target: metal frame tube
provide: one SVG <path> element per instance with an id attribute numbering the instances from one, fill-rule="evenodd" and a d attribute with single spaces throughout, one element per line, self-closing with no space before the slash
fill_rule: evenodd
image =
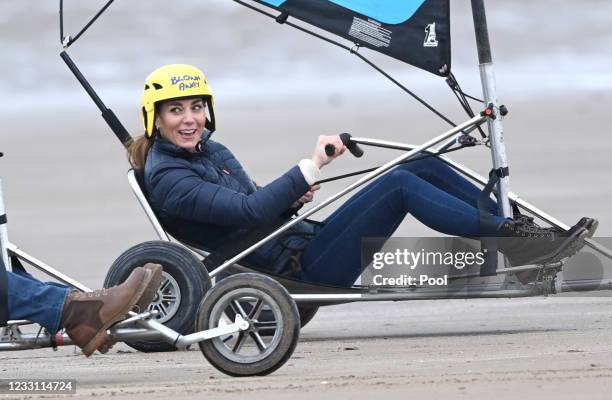
<path id="1" fill-rule="evenodd" d="M 7 326 L 9 326 L 14 325 L 12 326 L 27 325 L 32 324 L 32 322 L 28 320 L 11 320 L 7 321 Z"/>
<path id="2" fill-rule="evenodd" d="M 135 176 L 135 173 L 133 169 L 128 170 L 128 181 L 131 187 L 133 192 L 136 197 L 142 208 L 152 225 L 159 238 L 164 241 L 171 242 L 169 237 L 159 222 L 148 202 Z"/>
<path id="3" fill-rule="evenodd" d="M 249 322 L 243 319 L 240 315 L 236 315 L 236 319 L 234 323 L 227 325 L 198 332 L 184 336 L 182 336 L 177 340 L 176 345 L 179 348 L 184 348 L 192 344 L 207 340 L 221 336 L 235 333 L 249 329 Z"/>
<path id="4" fill-rule="evenodd" d="M 527 297 L 564 292 L 597 291 L 612 290 L 612 278 L 605 279 L 591 279 L 564 281 L 557 282 L 554 288 L 545 288 L 546 283 L 542 282 L 533 283 L 523 288 L 509 289 L 504 282 L 496 283 L 466 284 L 455 288 L 451 286 L 442 288 L 414 288 L 382 289 L 375 293 L 329 294 L 294 294 L 291 298 L 302 303 L 315 303 L 319 305 L 366 301 L 398 301 L 421 300 L 482 298 Z"/>
<path id="5" fill-rule="evenodd" d="M 132 137 L 111 109 L 107 108 L 102 100 L 70 57 L 68 53 L 65 50 L 60 53 L 60 56 L 64 61 L 70 70 L 86 92 L 101 112 L 104 119 L 122 145 L 127 149 L 133 141 Z"/>
<path id="6" fill-rule="evenodd" d="M 96 92 L 81 72 L 65 50 L 60 53 L 60 56 L 64 61 L 70 70 L 86 92 L 101 112 L 105 112 L 107 108 L 102 99 L 98 96 Z"/>
<path id="7" fill-rule="evenodd" d="M 143 327 L 157 331 L 169 343 L 175 344 L 179 339 L 182 336 L 177 332 L 156 321 L 152 320 L 141 320 L 136 322 Z M 131 311 L 128 315 L 133 316 L 138 315 Z"/>
<path id="8" fill-rule="evenodd" d="M 51 267 L 43 262 L 19 249 L 17 246 L 11 243 L 8 243 L 8 251 L 12 253 L 20 259 L 25 261 L 29 264 L 41 271 L 58 280 L 63 283 L 70 285 L 82 291 L 89 292 L 93 290 L 75 280 L 60 272 Z"/>
<path id="9" fill-rule="evenodd" d="M 7 223 L 0 223 L 0 251 L 3 262 L 7 271 L 13 271 L 11 266 L 7 248 L 9 242 L 8 237 L 8 230 Z M 5 215 L 6 213 L 2 188 L 2 181 L 0 178 L 0 216 Z"/>
<path id="10" fill-rule="evenodd" d="M 484 0 L 471 0 L 477 47 L 479 62 L 479 67 L 484 99 L 486 104 L 492 104 L 494 108 L 497 118 L 488 120 L 488 126 L 491 148 L 492 162 L 495 169 L 508 167 L 504 139 L 503 126 L 498 109 L 498 102 L 493 64 L 492 59 L 485 11 Z M 505 217 L 512 217 L 512 210 L 510 206 L 508 195 L 510 182 L 507 176 L 500 179 L 498 186 L 498 204 L 501 215 Z"/>
<path id="11" fill-rule="evenodd" d="M 543 294 L 541 287 L 534 285 L 524 288 L 510 289 L 506 288 L 505 282 L 493 283 L 465 284 L 454 286 L 435 288 L 414 288 L 378 289 L 378 292 L 370 293 L 338 294 L 296 294 L 291 296 L 294 300 L 307 303 L 334 302 L 382 301 L 432 300 L 439 299 L 495 298 L 508 297 L 527 297 Z M 367 290 L 367 287 L 361 290 Z"/>
<path id="12" fill-rule="evenodd" d="M 612 290 L 612 278 L 606 279 L 596 279 L 574 280 L 569 280 L 561 282 L 561 292 L 593 291 L 608 290 Z"/>
<path id="13" fill-rule="evenodd" d="M 41 334 L 43 335 L 28 333 L 22 333 L 19 340 L 4 342 L 0 341 L 0 351 L 26 350 L 43 348 L 52 347 L 51 339 L 48 334 Z M 62 337 L 63 344 L 61 346 L 73 345 L 67 334 L 63 334 Z"/>
<path id="14" fill-rule="evenodd" d="M 298 217 L 285 224 L 269 235 L 224 263 L 208 274 L 213 277 L 228 267 L 237 262 L 261 246 L 279 235 L 291 227 L 355 189 L 380 176 L 392 168 L 405 161 L 415 156 L 421 152 L 443 141 L 469 127 L 484 121 L 488 117 L 478 115 L 444 133 L 428 141 L 421 145 L 390 161 L 373 171 L 369 173 L 336 194 L 331 196 L 320 203 L 304 212 Z"/>
<path id="15" fill-rule="evenodd" d="M 156 330 L 133 328 L 119 328 L 109 330 L 109 336 L 111 340 L 116 341 L 153 340 L 167 340 L 181 349 L 198 342 L 221 336 L 235 333 L 249 329 L 249 323 L 238 315 L 235 322 L 231 324 L 214 328 L 184 336 L 181 335 L 169 337 L 162 332 Z M 21 334 L 19 340 L 4 342 L 0 342 L 0 351 L 23 350 L 51 347 L 53 345 L 50 335 L 46 334 Z M 72 341 L 67 334 L 62 334 L 59 342 L 63 346 L 73 345 Z"/>
<path id="16" fill-rule="evenodd" d="M 166 338 L 158 332 L 150 329 L 138 328 L 119 328 L 115 329 L 111 329 L 109 332 L 109 338 L 113 341 L 120 341 L 125 342 L 129 341 L 146 340 L 163 340 Z"/>

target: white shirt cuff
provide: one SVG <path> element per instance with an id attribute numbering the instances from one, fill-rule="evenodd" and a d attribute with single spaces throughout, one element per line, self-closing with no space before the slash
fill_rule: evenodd
<path id="1" fill-rule="evenodd" d="M 312 160 L 308 159 L 302 159 L 298 164 L 298 165 L 306 181 L 309 185 L 313 185 L 317 181 L 318 181 L 321 174 L 319 169 Z"/>

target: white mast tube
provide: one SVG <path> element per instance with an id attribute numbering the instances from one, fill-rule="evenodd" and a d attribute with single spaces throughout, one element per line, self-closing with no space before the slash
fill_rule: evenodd
<path id="1" fill-rule="evenodd" d="M 3 262 L 7 271 L 11 271 L 12 269 L 9 260 L 7 248 L 8 244 L 8 236 L 7 223 L 0 223 L 0 250 Z M 0 178 L 0 217 L 4 216 L 6 215 L 2 189 L 2 181 Z"/>
<path id="2" fill-rule="evenodd" d="M 489 40 L 484 4 L 484 0 L 471 0 L 479 61 L 479 66 L 484 98 L 486 105 L 493 104 L 495 114 L 497 118 L 488 120 L 488 128 L 490 140 L 493 166 L 495 169 L 506 168 L 508 167 L 505 148 L 503 126 L 499 110 L 494 71 Z M 501 215 L 505 217 L 512 217 L 513 214 L 511 209 L 508 195 L 510 191 L 509 176 L 505 176 L 498 182 L 498 207 Z"/>

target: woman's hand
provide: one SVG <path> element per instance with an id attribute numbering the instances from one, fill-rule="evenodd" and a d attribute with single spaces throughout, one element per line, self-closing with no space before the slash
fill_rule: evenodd
<path id="1" fill-rule="evenodd" d="M 312 201 L 314 196 L 314 192 L 320 189 L 320 185 L 316 184 L 318 185 L 315 185 L 311 186 L 310 190 L 303 195 L 298 201 L 303 204 L 305 204 Z"/>
<path id="2" fill-rule="evenodd" d="M 311 159 L 319 169 L 328 164 L 334 159 L 339 156 L 343 154 L 346 150 L 346 148 L 338 135 L 329 136 L 321 135 L 318 139 L 315 149 Z M 335 149 L 335 153 L 332 157 L 326 155 L 325 148 L 329 144 L 333 145 Z"/>

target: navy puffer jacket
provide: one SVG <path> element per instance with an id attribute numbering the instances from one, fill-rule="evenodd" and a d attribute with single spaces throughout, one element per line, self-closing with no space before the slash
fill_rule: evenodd
<path id="1" fill-rule="evenodd" d="M 208 139 L 201 152 L 192 153 L 157 136 L 149 152 L 145 167 L 145 184 L 149 200 L 162 225 L 177 239 L 192 243 L 207 250 L 213 250 L 222 244 L 254 228 L 270 225 L 299 198 L 310 189 L 298 166 L 294 167 L 264 187 L 257 187 L 231 152 L 221 144 Z M 290 229 L 289 233 L 262 246 L 245 259 L 247 263 L 279 273 L 286 270 L 288 260 L 294 253 L 293 249 L 303 247 L 316 229 L 310 222 L 301 222 Z"/>

